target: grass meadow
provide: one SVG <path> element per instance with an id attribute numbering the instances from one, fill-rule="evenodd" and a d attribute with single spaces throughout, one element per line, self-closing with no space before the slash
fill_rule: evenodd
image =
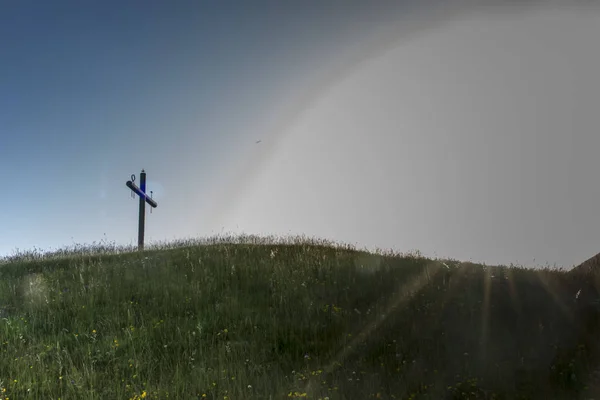
<path id="1" fill-rule="evenodd" d="M 236 399 L 600 399 L 596 376 L 600 354 L 597 341 L 599 330 L 596 305 L 599 283 L 594 271 L 535 270 L 512 266 L 491 267 L 450 260 L 430 260 L 416 254 L 370 253 L 348 246 L 304 238 L 281 239 L 244 237 L 165 243 L 141 252 L 100 244 L 46 253 L 32 251 L 19 253 L 0 262 L 0 400 L 41 399 Z"/>

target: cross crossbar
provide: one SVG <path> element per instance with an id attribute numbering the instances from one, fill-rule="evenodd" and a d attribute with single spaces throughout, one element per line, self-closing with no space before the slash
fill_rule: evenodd
<path id="1" fill-rule="evenodd" d="M 157 203 L 151 198 L 147 196 L 148 195 L 143 192 L 142 192 L 140 188 L 131 181 L 126 181 L 126 186 L 128 187 L 139 196 L 143 198 L 145 198 L 146 203 L 147 203 L 154 208 L 158 207 L 157 206 Z"/>

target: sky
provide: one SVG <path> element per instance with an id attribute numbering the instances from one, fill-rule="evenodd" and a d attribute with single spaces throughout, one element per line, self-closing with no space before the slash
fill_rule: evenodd
<path id="1" fill-rule="evenodd" d="M 305 235 L 356 244 L 360 247 L 419 251 L 426 255 L 497 264 L 574 266 L 599 252 L 600 188 L 597 182 L 600 115 L 596 106 L 600 103 L 600 10 L 589 2 L 531 1 L 438 1 L 171 1 L 56 2 L 8 1 L 0 3 L 0 255 L 33 248 L 51 249 L 103 240 L 124 244 L 137 243 L 137 206 L 124 182 L 144 168 L 158 207 L 146 218 L 146 242 L 208 236 L 225 232 L 267 235 Z"/>

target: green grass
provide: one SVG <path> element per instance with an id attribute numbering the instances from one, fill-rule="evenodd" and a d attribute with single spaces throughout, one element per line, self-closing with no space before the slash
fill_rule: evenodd
<path id="1" fill-rule="evenodd" d="M 0 399 L 281 399 L 288 398 L 327 399 L 586 399 L 598 394 L 592 380 L 600 359 L 596 341 L 599 331 L 594 302 L 599 290 L 594 272 L 579 273 L 548 269 L 534 270 L 516 267 L 489 267 L 450 260 L 428 260 L 416 254 L 369 253 L 347 246 L 305 239 L 279 240 L 272 238 L 242 237 L 162 244 L 139 253 L 101 243 L 44 254 L 36 251 L 21 253 L 0 262 Z"/>

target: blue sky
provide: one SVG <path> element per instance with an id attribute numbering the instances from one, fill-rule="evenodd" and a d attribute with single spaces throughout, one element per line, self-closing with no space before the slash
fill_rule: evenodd
<path id="1" fill-rule="evenodd" d="M 0 253 L 19 248 L 56 246 L 102 239 L 105 232 L 110 240 L 121 242 L 134 236 L 135 206 L 129 200 L 125 180 L 144 167 L 148 172 L 150 182 L 161 186 L 155 196 L 166 201 L 148 224 L 148 236 L 167 238 L 206 233 L 213 229 L 195 220 L 194 212 L 205 206 L 203 195 L 219 184 L 220 174 L 241 148 L 253 146 L 261 134 L 256 125 L 265 120 L 272 104 L 285 102 L 303 80 L 313 76 L 325 54 L 335 55 L 335 46 L 352 39 L 369 21 L 369 14 L 386 16 L 374 8 L 357 15 L 362 7 L 357 1 L 341 7 L 339 2 L 324 6 L 314 1 L 299 6 L 278 2 L 213 2 L 182 1 L 80 2 L 57 1 L 44 3 L 20 1 L 3 3 L 0 15 L 0 47 L 2 51 L 0 90 L 0 177 L 5 194 L 1 211 Z"/>
<path id="2" fill-rule="evenodd" d="M 599 66 L 598 13 L 587 7 L 516 6 L 500 7 L 502 1 L 489 1 L 475 6 L 458 0 L 453 2 L 275 1 L 201 1 L 3 2 L 0 6 L 0 176 L 3 194 L 0 210 L 0 255 L 34 247 L 45 249 L 103 240 L 134 245 L 137 237 L 137 205 L 124 183 L 144 167 L 159 207 L 147 218 L 146 239 L 152 241 L 211 235 L 222 231 L 264 234 L 300 234 L 405 251 L 417 248 L 427 254 L 494 263 L 578 263 L 598 252 L 596 205 L 599 193 L 591 183 L 598 166 L 592 150 L 598 146 L 595 72 Z"/>

